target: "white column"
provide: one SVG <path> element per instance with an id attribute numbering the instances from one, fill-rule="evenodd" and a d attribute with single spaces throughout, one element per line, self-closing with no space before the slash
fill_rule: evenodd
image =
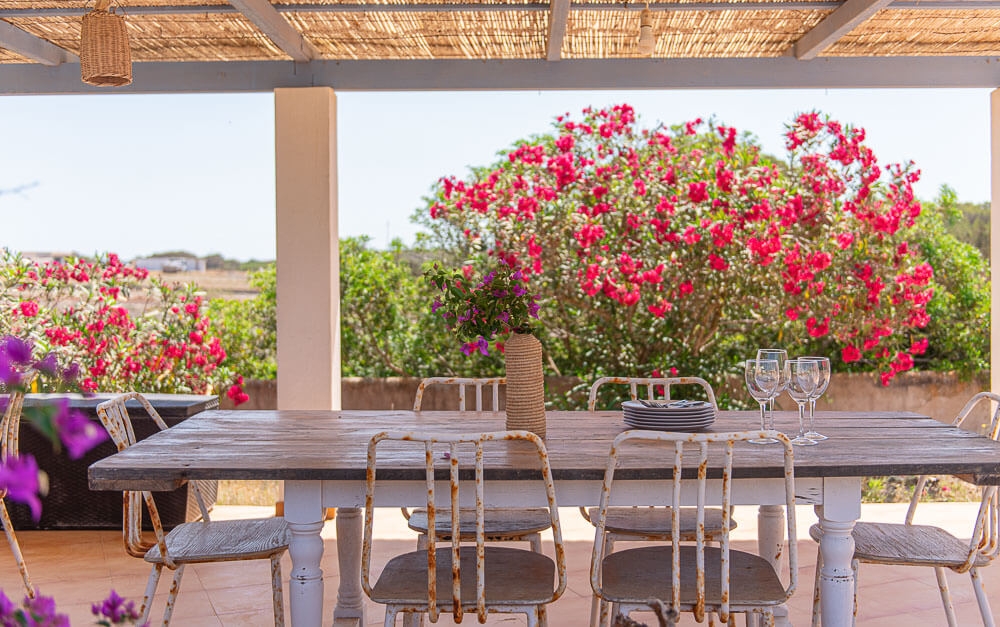
<path id="1" fill-rule="evenodd" d="M 340 398 L 339 268 L 336 139 L 336 103 L 334 91 L 328 87 L 275 89 L 277 237 L 277 403 L 278 409 L 340 409 Z"/>
<path id="2" fill-rule="evenodd" d="M 825 478 L 823 482 L 823 505 L 819 523 L 822 533 L 820 547 L 823 563 L 820 576 L 822 625 L 826 627 L 851 627 L 854 623 L 854 575 L 851 565 L 854 552 L 854 543 L 852 532 L 856 521 L 860 516 L 861 494 L 860 478 Z"/>
<path id="3" fill-rule="evenodd" d="M 991 277 L 1000 277 L 1000 89 L 996 89 L 991 94 L 990 102 L 991 118 L 991 221 L 990 231 Z M 1000 284 L 991 283 L 991 309 L 992 313 L 991 336 L 991 389 L 995 392 L 1000 391 L 1000 326 L 997 322 L 997 316 L 1000 312 Z"/>

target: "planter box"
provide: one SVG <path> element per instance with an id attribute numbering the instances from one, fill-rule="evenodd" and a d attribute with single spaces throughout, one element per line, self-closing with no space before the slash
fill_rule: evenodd
<path id="1" fill-rule="evenodd" d="M 89 491 L 86 471 L 91 464 L 116 452 L 116 446 L 109 440 L 96 447 L 79 460 L 69 460 L 64 451 L 56 455 L 50 442 L 29 425 L 22 424 L 19 447 L 21 452 L 34 454 L 41 469 L 49 475 L 49 492 L 42 500 L 42 516 L 38 522 L 33 521 L 27 506 L 5 500 L 15 529 L 122 529 L 122 495 L 120 491 Z M 218 407 L 218 400 L 216 396 L 149 394 L 147 398 L 168 425 L 172 426 L 201 411 Z M 200 512 L 188 484 L 169 492 L 153 492 L 164 527 L 169 527 L 200 518 Z M 128 404 L 137 441 L 158 432 L 157 427 L 138 403 Z M 96 420 L 96 405 L 114 396 L 105 394 L 89 398 L 71 395 L 71 406 L 83 411 Z M 216 498 L 217 482 L 199 482 L 207 506 L 211 508 Z M 30 394 L 25 397 L 25 406 L 37 405 L 56 395 Z"/>

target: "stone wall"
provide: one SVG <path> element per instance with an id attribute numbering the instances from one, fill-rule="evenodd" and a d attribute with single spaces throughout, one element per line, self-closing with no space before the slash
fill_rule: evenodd
<path id="1" fill-rule="evenodd" d="M 983 372 L 970 381 L 962 381 L 952 374 L 931 372 L 915 372 L 899 374 L 889 387 L 882 387 L 875 374 L 835 374 L 827 393 L 818 405 L 818 409 L 858 411 L 903 410 L 931 416 L 949 422 L 974 393 L 989 389 L 989 372 Z M 420 378 L 392 378 L 378 379 L 344 378 L 342 386 L 342 405 L 344 409 L 411 409 Z M 272 381 L 249 381 L 246 387 L 251 400 L 240 409 L 273 409 L 276 405 L 276 383 Z M 424 409 L 457 409 L 457 393 L 438 387 L 428 389 L 423 402 Z M 568 390 L 578 383 L 570 377 L 553 377 L 546 380 L 549 393 Z M 740 381 L 734 378 L 722 386 L 735 398 L 748 398 Z M 794 409 L 794 405 L 785 395 L 779 402 L 779 406 L 786 409 Z M 231 403 L 224 399 L 223 408 L 231 408 Z M 467 402 L 473 402 L 470 394 Z"/>

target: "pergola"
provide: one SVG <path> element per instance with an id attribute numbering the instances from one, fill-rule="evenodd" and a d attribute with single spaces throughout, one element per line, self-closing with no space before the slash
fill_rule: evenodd
<path id="1" fill-rule="evenodd" d="M 275 106 L 279 330 L 279 406 L 286 407 L 339 407 L 339 318 L 335 91 L 409 90 L 978 87 L 1000 87 L 1000 0 L 685 0 L 651 3 L 599 0 L 350 0 L 115 0 L 127 18 L 135 81 L 125 88 L 94 87 L 81 82 L 79 61 L 81 17 L 94 6 L 92 0 L 4 0 L 0 5 L 0 94 L 275 92 Z M 1000 91 L 991 95 L 993 206 L 1000 205 Z M 636 43 L 642 8 L 650 7 L 656 44 L 651 58 L 640 57 Z M 994 389 L 1000 388 L 1000 365 L 994 357 Z M 1000 346 L 1000 331 L 994 330 L 993 346 Z"/>

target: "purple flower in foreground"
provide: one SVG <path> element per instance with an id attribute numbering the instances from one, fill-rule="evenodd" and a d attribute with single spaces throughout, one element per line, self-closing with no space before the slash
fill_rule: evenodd
<path id="1" fill-rule="evenodd" d="M 63 398 L 58 400 L 59 408 L 54 420 L 60 439 L 67 449 L 68 454 L 71 459 L 78 459 L 90 450 L 108 438 L 107 432 L 92 421 L 84 414 L 77 410 L 69 410 L 69 399 Z"/>
<path id="2" fill-rule="evenodd" d="M 70 622 L 67 615 L 57 613 L 54 598 L 39 595 L 32 599 L 26 598 L 24 602 L 24 608 L 27 620 L 24 624 L 33 627 L 70 627 Z"/>
<path id="3" fill-rule="evenodd" d="M 50 352 L 43 358 L 34 364 L 34 368 L 45 375 L 54 376 L 58 374 L 58 363 L 55 354 Z"/>
<path id="4" fill-rule="evenodd" d="M 488 356 L 489 343 L 484 337 L 480 336 L 476 342 L 476 345 L 483 356 Z"/>
<path id="5" fill-rule="evenodd" d="M 436 313 L 437 311 L 443 304 L 441 300 L 436 298 L 432 304 L 431 309 L 432 313 Z"/>
<path id="6" fill-rule="evenodd" d="M 462 353 L 468 356 L 472 354 L 476 349 L 476 343 L 467 342 L 462 345 L 461 349 Z"/>
<path id="7" fill-rule="evenodd" d="M 95 616 L 107 618 L 112 625 L 125 624 L 125 620 L 134 621 L 139 619 L 140 615 L 136 609 L 133 601 L 127 601 L 119 595 L 115 590 L 111 590 L 108 598 L 99 603 L 92 604 L 92 612 Z"/>
<path id="8" fill-rule="evenodd" d="M 67 383 L 73 383 L 79 377 L 80 371 L 80 366 L 75 362 L 73 362 L 63 371 L 62 375 L 62 379 Z"/>
<path id="9" fill-rule="evenodd" d="M 39 486 L 39 469 L 35 458 L 29 454 L 8 457 L 0 466 L 0 491 L 6 491 L 7 497 L 14 501 L 27 504 L 35 521 L 39 520 L 41 513 L 41 503 L 38 496 Z"/>
<path id="10" fill-rule="evenodd" d="M 11 617 L 17 606 L 6 596 L 2 590 L 0 590 L 0 620 L 5 620 Z"/>
<path id="11" fill-rule="evenodd" d="M 21 381 L 21 375 L 15 367 L 10 358 L 5 352 L 0 351 L 0 382 L 8 387 L 16 387 L 20 385 Z"/>
<path id="12" fill-rule="evenodd" d="M 533 300 L 528 303 L 528 312 L 530 316 L 537 319 L 538 318 L 538 314 L 540 306 Z"/>
<path id="13" fill-rule="evenodd" d="M 527 290 L 523 286 L 519 284 L 513 284 L 512 288 L 514 296 L 520 297 L 526 294 Z"/>
<path id="14" fill-rule="evenodd" d="M 13 336 L 7 336 L 0 346 L 0 352 L 6 353 L 14 364 L 23 365 L 29 365 L 32 361 L 32 343 Z"/>

